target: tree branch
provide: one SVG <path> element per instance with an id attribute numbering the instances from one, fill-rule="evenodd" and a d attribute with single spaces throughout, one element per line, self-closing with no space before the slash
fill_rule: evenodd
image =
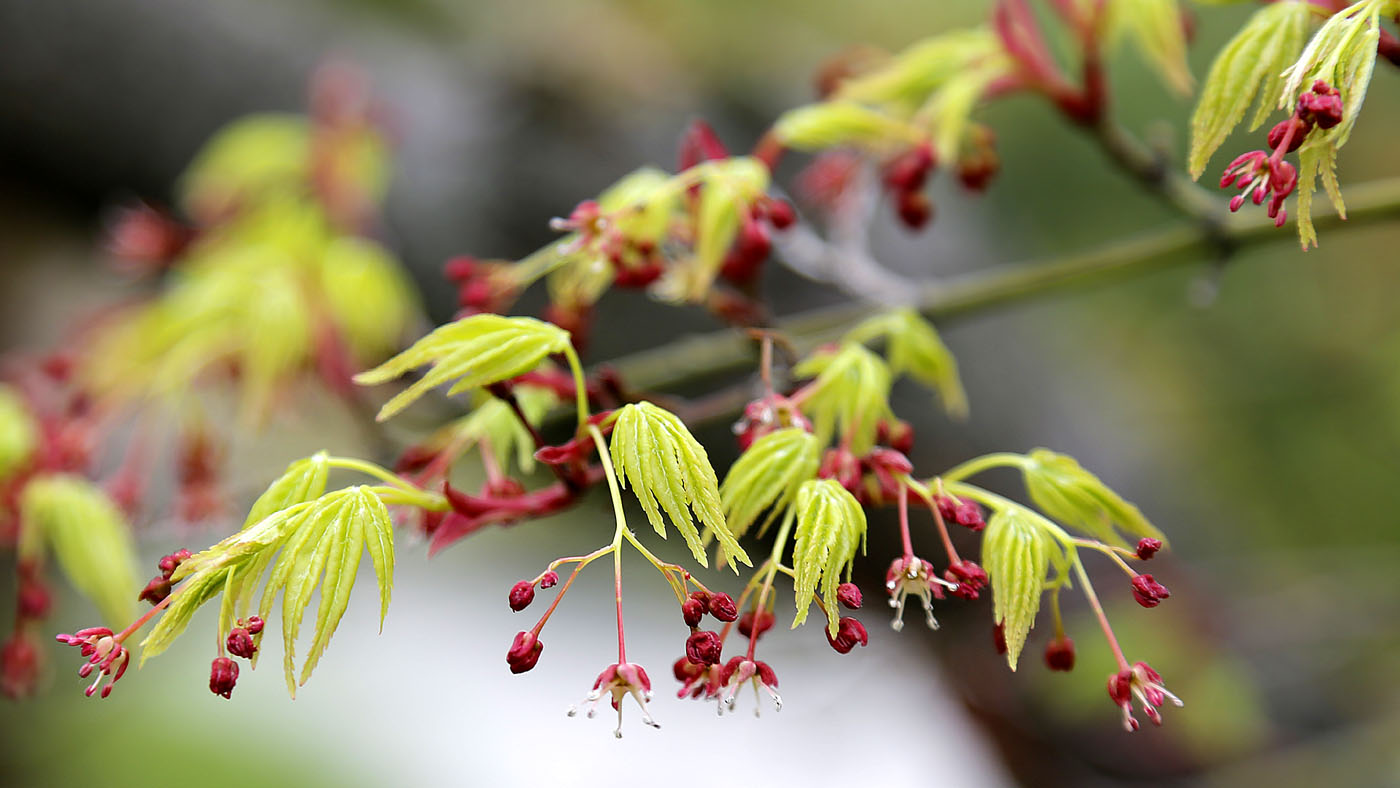
<path id="1" fill-rule="evenodd" d="M 1272 220 L 1260 213 L 1230 215 L 1221 222 L 1218 238 L 1201 226 L 1184 226 L 1124 241 L 1093 251 L 1044 261 L 1012 264 L 926 286 L 915 302 L 922 314 L 933 319 L 945 319 L 1027 299 L 1090 286 L 1125 276 L 1210 261 L 1218 255 L 1222 242 L 1236 249 L 1294 240 L 1294 236 L 1275 227 Z M 698 378 L 741 371 L 756 363 L 756 348 L 742 332 L 723 331 L 682 338 L 660 347 L 609 361 L 632 387 L 644 390 L 666 390 Z M 1344 220 L 1329 208 L 1313 217 L 1318 230 L 1362 227 L 1400 216 L 1400 178 L 1387 178 L 1348 188 L 1348 220 Z M 777 328 L 803 351 L 836 338 L 856 322 L 879 310 L 865 304 L 847 304 L 813 310 L 778 321 Z"/>

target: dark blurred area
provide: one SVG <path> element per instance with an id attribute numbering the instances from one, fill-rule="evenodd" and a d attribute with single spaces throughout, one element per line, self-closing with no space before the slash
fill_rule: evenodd
<path id="1" fill-rule="evenodd" d="M 1045 446 L 1072 455 L 1139 506 L 1173 541 L 1151 569 L 1174 593 L 1159 610 L 1141 610 L 1112 566 L 1090 563 L 1130 659 L 1148 659 L 1187 706 L 1167 711 L 1165 727 L 1125 735 L 1103 685 L 1112 663 L 1083 603 L 1067 594 L 1067 627 L 1079 646 L 1079 665 L 1068 675 L 1047 672 L 1039 660 L 1049 628 L 1035 631 L 1015 675 L 991 649 L 990 601 L 942 603 L 942 631 L 890 633 L 876 605 L 866 609 L 879 671 L 825 654 L 811 683 L 785 683 L 789 707 L 731 741 L 725 722 L 700 719 L 696 733 L 762 749 L 755 762 L 779 764 L 787 747 L 810 748 L 841 719 L 841 756 L 871 774 L 954 775 L 966 785 L 1400 785 L 1400 684 L 1400 487 L 1399 227 L 1324 232 L 1319 250 L 1299 254 L 1291 230 L 1218 268 L 1208 262 L 980 313 L 940 328 L 959 360 L 973 409 L 970 421 L 950 424 L 921 388 L 899 388 L 895 409 L 917 427 L 915 467 L 924 477 L 980 453 Z M 98 242 L 107 210 L 132 197 L 169 205 L 178 176 L 204 141 L 228 121 L 257 110 L 302 111 L 312 69 L 332 56 L 362 67 L 390 112 L 396 171 L 379 235 L 410 267 L 435 322 L 451 317 L 453 293 L 439 275 L 443 260 L 461 253 L 517 259 L 551 239 L 548 222 L 642 163 L 673 167 L 677 139 L 690 118 L 705 117 L 734 149 L 745 149 L 782 110 L 812 98 L 812 76 L 825 57 L 856 43 L 897 50 L 925 35 L 982 21 L 987 5 L 880 0 L 451 2 L 447 0 L 34 2 L 0 0 L 0 350 L 44 348 L 62 340 L 65 324 L 136 291 L 103 267 Z M 5 707 L 0 769 L 21 785 L 68 784 L 102 767 L 117 784 L 166 778 L 200 761 L 296 784 L 424 784 L 435 758 L 470 760 L 488 785 L 505 780 L 523 760 L 554 751 L 581 764 L 563 784 L 600 784 L 619 774 L 640 780 L 634 762 L 595 752 L 614 744 L 601 727 L 527 728 L 581 695 L 592 658 L 568 666 L 566 698 L 529 681 L 505 683 L 498 663 L 512 627 L 496 609 L 511 579 L 569 547 L 592 548 L 575 526 L 602 511 L 587 505 L 581 514 L 484 535 L 434 560 L 405 560 L 391 629 L 374 641 L 367 611 L 331 650 L 313 696 L 288 706 L 273 675 L 225 709 L 190 681 L 162 681 L 151 667 L 108 703 L 81 702 L 61 658 L 45 697 Z M 971 196 L 942 177 L 933 190 L 938 216 L 925 233 L 911 237 L 882 210 L 874 232 L 876 253 L 894 270 L 921 279 L 1087 249 L 1177 221 L 1040 101 L 1017 97 L 983 114 L 996 133 L 1004 170 L 985 195 Z M 603 300 L 590 353 L 595 362 L 719 325 L 699 309 L 665 307 L 628 292 Z M 1339 175 L 1345 185 L 1399 173 L 1400 78 L 1382 63 Z M 1113 61 L 1114 112 L 1128 128 L 1181 152 L 1191 104 L 1167 95 L 1134 58 Z M 238 476 L 253 490 L 289 458 L 354 441 L 343 423 L 311 421 L 249 447 Z M 1192 67 L 1198 78 L 1249 9 L 1196 7 Z M 771 265 L 765 287 L 781 315 L 842 298 L 831 290 Z M 344 741 L 398 742 L 362 732 L 380 725 L 423 746 L 316 763 L 297 759 L 316 740 L 321 759 Z M 878 600 L 885 567 L 898 550 L 892 517 L 874 518 L 862 585 Z M 699 435 L 720 467 L 731 436 L 723 424 Z M 437 628 L 451 628 L 462 653 L 426 656 Z M 513 752 L 473 748 L 477 728 L 498 728 Z M 936 709 L 942 728 L 929 718 L 890 712 L 906 697 Z M 259 730 L 260 714 L 285 715 L 295 734 Z M 628 739 L 635 757 L 676 730 Z M 783 774 L 831 775 L 816 761 Z M 1022 496 L 1010 474 L 992 487 Z M 806 658 L 792 632 L 789 663 Z M 417 758 L 418 771 L 396 771 L 395 762 Z M 374 724 L 350 718 L 361 701 Z M 680 716 L 661 690 L 656 706 Z M 264 753 L 249 766 L 232 753 Z"/>

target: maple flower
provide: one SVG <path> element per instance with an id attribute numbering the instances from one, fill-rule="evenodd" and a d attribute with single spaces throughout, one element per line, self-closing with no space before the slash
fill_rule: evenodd
<path id="1" fill-rule="evenodd" d="M 597 677 L 592 690 L 583 701 L 588 719 L 595 716 L 598 702 L 606 695 L 610 695 L 610 702 L 618 715 L 618 724 L 614 732 L 615 737 L 622 738 L 622 715 L 621 700 L 630 695 L 638 704 L 645 724 L 659 730 L 660 726 L 648 713 L 647 704 L 652 697 L 651 682 L 644 669 L 635 663 L 620 662 L 609 666 Z M 573 717 L 578 713 L 578 707 L 569 707 L 568 716 Z"/>
<path id="2" fill-rule="evenodd" d="M 1168 698 L 1178 707 L 1184 706 L 1183 701 L 1166 689 L 1159 674 L 1144 662 L 1139 661 L 1132 666 L 1109 676 L 1107 687 L 1110 697 L 1122 709 L 1124 729 L 1131 732 L 1139 728 L 1138 720 L 1132 715 L 1131 703 L 1135 695 L 1148 717 L 1155 725 L 1163 724 L 1159 709 Z"/>
<path id="3" fill-rule="evenodd" d="M 913 594 L 919 598 L 926 614 L 926 623 L 930 629 L 938 629 L 939 625 L 933 613 L 932 598 L 943 598 L 942 588 L 956 589 L 956 584 L 946 581 L 936 575 L 931 564 L 919 558 L 910 556 L 897 559 L 891 564 L 886 576 L 886 587 L 890 596 L 889 605 L 896 610 L 891 626 L 896 631 L 902 630 L 904 609 L 908 595 Z"/>
<path id="4" fill-rule="evenodd" d="M 88 659 L 78 671 L 80 677 L 86 678 L 97 669 L 98 675 L 84 693 L 88 698 L 96 693 L 104 675 L 111 677 L 107 685 L 101 689 L 100 697 L 107 698 L 115 684 L 125 672 L 129 664 L 129 652 L 114 635 L 112 631 L 102 626 L 80 630 L 73 634 L 60 634 L 55 637 L 58 642 L 79 647 L 82 655 Z"/>
<path id="5" fill-rule="evenodd" d="M 723 713 L 725 709 L 733 711 L 738 693 L 745 683 L 752 683 L 756 698 L 761 690 L 766 692 L 773 701 L 775 710 L 781 711 L 782 701 L 777 691 L 778 681 L 772 668 L 764 662 L 737 656 L 730 659 L 724 666 L 720 674 L 721 693 L 718 699 L 720 704 L 719 713 Z M 760 716 L 760 708 L 756 705 L 754 710 L 755 716 Z"/>

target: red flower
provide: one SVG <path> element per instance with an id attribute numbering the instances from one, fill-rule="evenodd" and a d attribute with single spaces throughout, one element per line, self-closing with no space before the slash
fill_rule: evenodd
<path id="1" fill-rule="evenodd" d="M 761 688 L 769 695 L 775 706 L 775 710 L 781 710 L 782 702 L 777 690 L 778 681 L 772 668 L 764 662 L 737 656 L 727 662 L 720 673 L 721 694 L 719 698 L 721 714 L 725 709 L 733 711 L 738 693 L 746 682 L 752 682 L 756 691 Z M 759 708 L 755 706 L 755 716 L 759 716 Z"/>
<path id="2" fill-rule="evenodd" d="M 212 660 L 209 687 L 211 692 L 227 699 L 231 699 L 231 694 L 235 687 L 239 672 L 238 664 L 226 657 L 220 657 Z"/>
<path id="3" fill-rule="evenodd" d="M 611 704 L 618 714 L 618 724 L 613 734 L 618 738 L 622 738 L 622 718 L 621 699 L 630 695 L 638 704 L 645 724 L 658 729 L 660 725 L 650 716 L 646 705 L 652 697 L 651 683 L 644 669 L 635 663 L 619 662 L 607 667 L 596 679 L 591 692 L 585 697 L 584 704 L 587 708 L 586 717 L 595 717 L 597 705 L 604 695 L 609 695 Z M 571 707 L 568 714 L 571 718 L 579 712 L 577 708 Z"/>
<path id="4" fill-rule="evenodd" d="M 62 634 L 55 636 L 58 642 L 79 647 L 82 656 L 89 658 L 79 669 L 79 676 L 86 679 L 96 668 L 98 675 L 91 685 L 84 691 L 89 698 L 96 693 L 103 676 L 111 676 L 107 685 L 101 689 L 101 697 L 106 698 L 111 692 L 115 684 L 124 674 L 129 664 L 129 653 L 114 636 L 111 630 L 104 627 L 82 629 L 74 634 Z"/>
<path id="5" fill-rule="evenodd" d="M 1139 726 L 1137 719 L 1133 717 L 1131 706 L 1133 697 L 1137 698 L 1145 713 L 1154 724 L 1161 725 L 1162 719 L 1158 710 L 1168 698 L 1178 707 L 1185 705 L 1178 697 L 1166 690 L 1160 675 L 1144 662 L 1137 662 L 1132 668 L 1123 670 L 1109 677 L 1107 686 L 1110 697 L 1122 709 L 1124 729 L 1130 732 L 1137 730 Z"/>
<path id="6" fill-rule="evenodd" d="M 1159 583 L 1149 574 L 1135 575 L 1131 583 L 1135 600 L 1142 606 L 1146 608 L 1156 607 L 1162 601 L 1170 596 L 1170 592 L 1166 587 Z"/>

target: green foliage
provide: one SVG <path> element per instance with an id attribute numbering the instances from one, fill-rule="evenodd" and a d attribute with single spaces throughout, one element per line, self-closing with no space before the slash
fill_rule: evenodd
<path id="1" fill-rule="evenodd" d="M 662 509 L 682 535 L 696 560 L 703 566 L 708 566 L 696 519 L 718 541 L 723 561 L 737 571 L 736 561 L 751 565 L 748 557 L 726 525 L 716 475 L 703 448 L 675 415 L 650 403 L 628 404 L 618 411 L 611 438 L 610 453 L 619 483 L 632 489 L 657 534 L 666 538 L 665 524 L 661 516 Z"/>
<path id="2" fill-rule="evenodd" d="M 406 350 L 375 368 L 357 375 L 354 381 L 362 385 L 372 385 L 390 381 L 417 367 L 432 364 L 432 370 L 386 402 L 376 418 L 381 421 L 388 419 L 433 388 L 453 380 L 449 395 L 509 379 L 532 369 L 551 354 L 571 351 L 569 333 L 549 323 L 526 317 L 505 317 L 493 314 L 476 314 L 439 327 Z"/>
<path id="3" fill-rule="evenodd" d="M 35 545 L 40 538 L 51 547 L 61 569 L 75 587 L 97 606 L 105 621 L 118 624 L 134 617 L 135 601 L 140 588 L 132 536 L 121 512 L 102 490 L 87 480 L 72 475 L 46 475 L 34 479 L 24 486 L 19 506 L 26 544 Z"/>
<path id="4" fill-rule="evenodd" d="M 1146 536 L 1166 541 L 1165 536 L 1144 517 L 1137 507 L 1125 500 L 1071 457 L 1041 448 L 1030 452 L 1023 467 L 1026 490 L 1037 507 L 1052 518 L 1104 542 L 1121 546 L 1128 546 L 1119 531 L 1125 532 L 1135 540 Z"/>
<path id="5" fill-rule="evenodd" d="M 923 135 L 912 125 L 851 101 L 831 101 L 801 107 L 785 112 L 774 124 L 774 133 L 786 146 L 796 150 L 817 151 L 835 147 L 855 147 L 874 153 L 885 153 L 919 143 Z"/>
<path id="6" fill-rule="evenodd" d="M 830 101 L 801 107 L 784 114 L 775 125 L 776 136 L 789 146 L 803 150 L 820 150 L 836 147 L 855 147 L 876 155 L 887 155 L 931 138 L 938 157 L 948 162 L 957 158 L 973 110 L 989 86 L 997 79 L 1015 74 L 1015 65 L 991 30 L 980 28 L 943 34 L 917 43 L 869 71 L 843 81 Z"/>
<path id="7" fill-rule="evenodd" d="M 535 465 L 534 452 L 536 447 L 529 430 L 506 402 L 488 395 L 479 397 L 477 406 L 468 414 L 447 427 L 435 442 L 445 447 L 450 446 L 458 453 L 466 451 L 480 441 L 488 443 L 498 467 L 506 467 L 514 454 L 515 465 L 524 473 L 533 472 Z M 548 412 L 561 402 L 553 390 L 538 386 L 514 385 L 512 391 L 529 424 L 538 427 Z"/>
<path id="8" fill-rule="evenodd" d="M 1319 177 L 1329 198 L 1340 215 L 1345 219 L 1346 211 L 1335 172 L 1337 153 L 1349 138 L 1366 95 L 1375 63 L 1380 32 L 1380 15 L 1400 13 L 1400 4 L 1392 0 L 1363 0 L 1334 15 L 1318 30 L 1297 60 L 1284 74 L 1286 81 L 1278 102 L 1281 109 L 1291 108 L 1301 92 L 1309 90 L 1316 80 L 1324 80 L 1340 92 L 1343 103 L 1342 121 L 1329 130 L 1317 129 L 1310 133 L 1299 152 L 1298 213 L 1297 219 L 1300 241 L 1304 249 L 1316 245 L 1317 237 L 1311 218 L 1312 197 Z"/>
<path id="9" fill-rule="evenodd" d="M 37 444 L 38 438 L 38 428 L 21 396 L 9 386 L 0 384 L 0 483 L 5 482 L 28 462 Z"/>
<path id="10" fill-rule="evenodd" d="M 1248 128 L 1253 132 L 1267 119 L 1284 91 L 1283 71 L 1297 59 L 1303 48 L 1309 24 L 1316 11 L 1309 2 L 1286 0 L 1263 7 L 1254 13 L 1245 25 L 1217 55 L 1207 76 L 1191 121 L 1191 147 L 1188 157 L 1188 168 L 1193 178 L 1198 178 L 1203 172 L 1211 156 L 1241 121 L 1252 103 L 1256 106 Z"/>
<path id="11" fill-rule="evenodd" d="M 1039 608 L 1052 552 L 1059 550 L 1052 538 L 1028 511 L 1014 505 L 995 510 L 987 526 L 982 547 L 983 562 L 993 590 L 994 621 L 1003 626 L 1009 667 L 1014 670 Z"/>
<path id="12" fill-rule="evenodd" d="M 324 488 L 326 466 L 323 454 L 293 464 L 255 504 L 254 513 L 290 501 L 287 507 L 273 510 L 249 526 L 182 563 L 171 579 L 181 583 L 170 600 L 169 606 L 142 643 L 142 661 L 161 653 L 182 633 L 199 607 L 223 593 L 218 639 L 222 643 L 235 619 L 249 615 L 258 584 L 267 576 L 256 613 L 267 620 L 279 591 L 283 595 L 281 608 L 285 674 L 289 694 L 308 680 L 347 609 L 362 553 L 369 552 L 379 589 L 381 627 L 390 600 L 395 560 L 392 523 L 383 502 L 372 488 L 361 486 L 346 488 L 305 500 L 297 500 Z M 318 589 L 320 598 L 310 648 L 299 675 L 295 672 L 295 645 L 304 617 Z"/>
<path id="13" fill-rule="evenodd" d="M 1177 0 L 1110 0 L 1107 5 L 1107 28 L 1110 32 L 1110 38 L 1116 42 L 1130 41 L 1135 52 L 1151 66 L 1166 86 L 1178 94 L 1187 95 L 1191 92 L 1193 80 L 1186 58 L 1186 45 L 1183 12 Z"/>
<path id="14" fill-rule="evenodd" d="M 931 388 L 938 393 L 948 414 L 955 418 L 966 418 L 968 411 L 967 398 L 958 373 L 957 362 L 932 325 L 912 309 L 902 309 L 867 319 L 846 334 L 846 341 L 864 342 L 883 337 L 887 343 L 887 357 L 890 368 L 896 374 L 906 374 Z"/>
<path id="15" fill-rule="evenodd" d="M 792 628 L 804 623 L 819 585 L 828 617 L 828 632 L 835 637 L 839 617 L 836 594 L 844 570 L 848 578 L 857 549 L 864 547 L 867 525 L 865 513 L 857 500 L 834 479 L 808 480 L 798 490 L 794 511 L 796 531 L 793 553 L 794 587 L 796 614 Z"/>
<path id="16" fill-rule="evenodd" d="M 800 486 L 814 477 L 820 465 L 821 446 L 816 436 L 799 427 L 790 427 L 772 432 L 757 439 L 731 466 L 719 490 L 724 514 L 728 525 L 735 537 L 742 537 L 766 509 L 772 509 L 760 530 L 760 536 L 776 515 L 792 503 Z"/>
<path id="17" fill-rule="evenodd" d="M 385 248 L 370 240 L 343 236 L 332 241 L 326 247 L 321 268 L 321 286 L 331 318 L 340 329 L 349 347 L 360 362 L 373 362 L 399 347 L 405 330 L 417 315 L 417 298 L 399 263 Z"/>
<path id="18" fill-rule="evenodd" d="M 216 217 L 236 208 L 242 203 L 260 198 L 269 190 L 287 188 L 289 184 L 305 182 L 309 175 L 310 159 L 310 128 L 304 117 L 287 114 L 259 114 L 246 117 L 220 131 L 199 152 L 182 178 L 180 189 L 182 206 L 190 215 L 198 217 Z"/>
<path id="19" fill-rule="evenodd" d="M 868 453 L 875 443 L 879 422 L 894 419 L 888 400 L 891 384 L 890 368 L 882 359 L 857 342 L 847 341 L 834 351 L 818 351 L 794 367 L 794 374 L 801 378 L 816 376 L 811 391 L 802 403 L 803 410 L 812 418 L 816 434 L 823 445 L 829 443 L 839 428 L 843 440 L 849 441 L 849 449 L 858 456 Z"/>
<path id="20" fill-rule="evenodd" d="M 243 525 L 246 530 L 269 516 L 298 504 L 318 499 L 325 493 L 329 471 L 328 455 L 324 450 L 309 457 L 292 462 L 280 477 L 269 486 L 252 505 Z"/>

